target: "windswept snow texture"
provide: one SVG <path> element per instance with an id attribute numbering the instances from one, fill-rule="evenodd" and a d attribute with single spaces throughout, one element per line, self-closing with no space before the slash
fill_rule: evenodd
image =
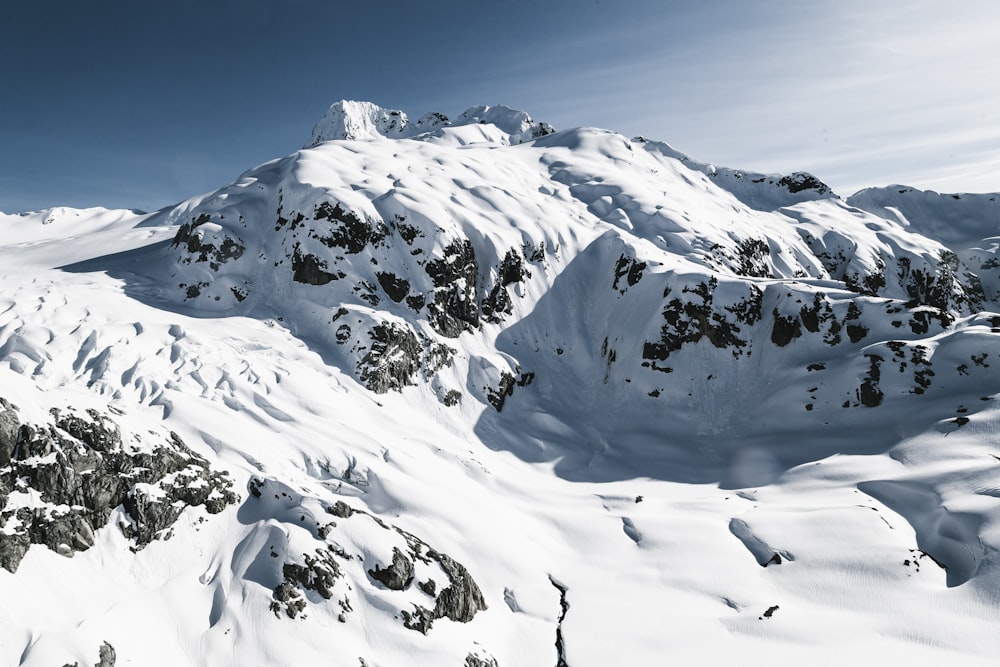
<path id="1" fill-rule="evenodd" d="M 1000 235 L 995 195 L 941 195 L 900 187 L 866 190 L 844 200 L 811 174 L 763 175 L 699 163 L 662 143 L 588 127 L 559 131 L 507 107 L 474 107 L 453 120 L 431 113 L 416 121 L 368 102 L 333 104 L 304 149 L 249 170 L 230 185 L 155 213 L 60 209 L 0 217 L 0 545 L 0 665 L 416 665 L 495 666 L 721 664 L 737 659 L 752 664 L 994 663 L 1000 650 Z"/>

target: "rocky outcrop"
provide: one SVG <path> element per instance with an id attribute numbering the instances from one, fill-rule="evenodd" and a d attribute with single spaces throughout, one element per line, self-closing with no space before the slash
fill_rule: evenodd
<path id="1" fill-rule="evenodd" d="M 502 322 L 506 315 L 512 314 L 513 302 L 507 288 L 511 285 L 523 282 L 526 278 L 530 278 L 531 274 L 525 266 L 524 258 L 520 251 L 511 249 L 505 255 L 497 270 L 496 282 L 481 303 L 482 319 L 488 322 Z"/>
<path id="2" fill-rule="evenodd" d="M 345 316 L 350 312 L 343 308 L 333 319 L 336 330 L 336 342 L 345 348 L 345 353 L 354 359 L 354 370 L 359 381 L 367 388 L 377 393 L 401 390 L 405 387 L 416 383 L 418 378 L 428 380 L 441 369 L 450 365 L 456 350 L 423 333 L 419 334 L 408 324 L 398 321 L 382 321 L 371 325 L 369 317 L 356 318 L 352 325 Z"/>
<path id="3" fill-rule="evenodd" d="M 290 618 L 295 618 L 305 610 L 307 603 L 302 591 L 315 591 L 326 601 L 334 597 L 336 584 L 344 575 L 335 558 L 349 559 L 346 553 L 338 549 L 329 547 L 324 549 L 318 549 L 312 554 L 303 554 L 303 563 L 287 562 L 282 565 L 283 581 L 273 590 L 270 608 L 277 616 L 282 610 Z M 345 597 L 341 604 L 341 608 L 350 611 L 350 601 Z"/>
<path id="4" fill-rule="evenodd" d="M 214 234 L 206 231 L 206 224 L 211 222 L 211 214 L 203 213 L 180 226 L 172 242 L 172 247 L 183 246 L 188 253 L 183 260 L 187 263 L 196 262 L 206 262 L 212 271 L 218 271 L 221 265 L 231 260 L 239 259 L 245 251 L 245 244 L 240 240 L 224 234 Z"/>
<path id="5" fill-rule="evenodd" d="M 98 653 L 98 662 L 94 664 L 94 667 L 115 667 L 117 656 L 115 650 L 111 644 L 105 641 L 100 647 Z M 79 663 L 76 662 L 71 664 L 68 663 L 62 667 L 80 667 Z"/>
<path id="6" fill-rule="evenodd" d="M 669 284 L 664 290 L 663 297 L 666 302 L 662 311 L 664 322 L 661 328 L 659 340 L 645 342 L 643 349 L 643 366 L 652 367 L 658 361 L 663 361 L 686 344 L 693 343 L 706 339 L 715 347 L 729 349 L 735 358 L 739 358 L 750 351 L 751 339 L 749 327 L 761 320 L 762 291 L 750 283 L 742 287 L 745 296 L 730 304 L 716 304 L 715 296 L 718 280 L 713 276 L 706 281 L 683 286 L 677 294 Z"/>
<path id="7" fill-rule="evenodd" d="M 463 667 L 498 667 L 497 660 L 481 649 L 474 652 L 471 652 L 466 656 Z"/>
<path id="8" fill-rule="evenodd" d="M 559 593 L 560 612 L 557 623 L 555 636 L 556 658 L 556 667 L 569 667 L 566 660 L 565 641 L 562 627 L 570 606 L 567 600 L 568 587 L 554 579 L 550 574 L 549 579 L 551 584 L 556 588 Z"/>
<path id="9" fill-rule="evenodd" d="M 425 271 L 430 278 L 434 287 L 433 299 L 428 305 L 428 318 L 431 325 L 437 333 L 450 338 L 457 338 L 463 331 L 471 330 L 479 326 L 479 309 L 476 291 L 478 280 L 478 262 L 471 242 L 467 239 L 453 241 L 445 247 L 442 258 L 428 261 L 425 265 Z"/>
<path id="10" fill-rule="evenodd" d="M 413 580 L 413 562 L 398 549 L 394 547 L 391 564 L 386 567 L 377 566 L 368 570 L 369 576 L 378 581 L 391 590 L 399 591 L 408 588 Z"/>
<path id="11" fill-rule="evenodd" d="M 116 660 L 116 653 L 113 647 L 107 642 L 103 642 L 99 650 L 99 661 L 94 667 L 114 667 Z"/>
<path id="12" fill-rule="evenodd" d="M 154 540 L 169 538 L 171 526 L 186 508 L 197 506 L 214 515 L 237 500 L 227 474 L 211 469 L 207 461 L 187 447 L 174 432 L 157 444 L 142 443 L 137 434 L 125 439 L 112 418 L 90 409 L 85 416 L 53 409 L 49 425 L 20 424 L 16 407 L 0 397 L 0 468 L 0 559 L 0 566 L 14 573 L 31 544 L 42 544 L 66 557 L 93 546 L 95 531 L 105 528 L 116 509 L 121 511 L 118 527 L 140 549 Z"/>
<path id="13" fill-rule="evenodd" d="M 478 612 L 487 609 L 481 590 L 465 566 L 444 553 L 435 550 L 417 536 L 393 525 L 366 511 L 353 508 L 342 500 L 326 506 L 325 512 L 338 520 L 325 523 L 318 517 L 313 551 L 299 555 L 287 553 L 281 568 L 281 579 L 273 589 L 270 610 L 276 614 L 296 618 L 304 614 L 310 603 L 306 592 L 315 592 L 324 602 L 336 599 L 338 619 L 343 623 L 353 609 L 351 599 L 354 586 L 367 585 L 392 594 L 417 590 L 425 600 L 423 604 L 401 602 L 398 616 L 406 628 L 427 634 L 436 620 L 445 619 L 461 623 L 470 623 Z M 390 553 L 375 559 L 365 571 L 369 582 L 352 581 L 348 573 L 352 568 L 354 549 L 368 549 L 355 540 L 368 531 L 374 543 L 396 542 Z M 270 501 L 267 496 L 291 497 L 287 492 L 275 492 L 279 483 L 254 478 L 250 484 L 249 507 L 265 508 Z M 296 516 L 301 523 L 308 512 L 295 505 L 288 517 Z M 351 521 L 351 532 L 343 531 L 343 522 Z M 272 557 L 282 555 L 272 550 Z"/>

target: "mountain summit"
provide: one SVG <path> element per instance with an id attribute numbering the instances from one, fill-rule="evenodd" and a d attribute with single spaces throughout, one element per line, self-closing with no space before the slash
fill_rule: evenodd
<path id="1" fill-rule="evenodd" d="M 452 128 L 475 124 L 490 125 L 500 132 L 509 143 L 516 144 L 550 134 L 555 131 L 549 124 L 534 122 L 526 112 L 515 110 L 503 105 L 470 107 L 453 121 L 439 112 L 427 113 L 414 123 L 410 123 L 407 115 L 403 111 L 386 109 L 369 102 L 342 100 L 332 105 L 313 129 L 311 138 L 306 149 L 329 140 L 363 140 L 383 137 L 394 139 L 418 137 L 445 127 Z"/>
<path id="2" fill-rule="evenodd" d="M 62 209 L 0 218 L 0 596 L 0 654 L 9 664 L 333 664 L 462 666 L 658 664 L 666 654 L 685 664 L 813 660 L 821 652 L 865 664 L 881 654 L 921 664 L 933 658 L 988 665 L 998 653 L 1000 449 L 1000 226 L 998 194 L 943 195 L 894 185 L 842 197 L 811 173 L 761 174 L 699 162 L 661 142 L 585 127 L 558 131 L 508 107 L 473 107 L 453 120 L 434 113 L 411 124 L 404 113 L 346 100 L 332 105 L 305 148 L 245 171 L 235 182 L 154 213 Z"/>

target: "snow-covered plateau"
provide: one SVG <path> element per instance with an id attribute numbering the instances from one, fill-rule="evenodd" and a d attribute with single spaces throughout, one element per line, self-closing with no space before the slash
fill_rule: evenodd
<path id="1" fill-rule="evenodd" d="M 589 127 L 560 131 L 506 107 L 474 107 L 455 119 L 429 113 L 416 121 L 366 102 L 339 102 L 320 120 L 305 148 L 249 170 L 230 185 L 154 213 L 66 207 L 0 218 L 0 665 L 290 665 L 482 667 L 766 664 L 998 664 L 1000 633 L 1000 194 L 941 194 L 900 186 L 867 189 L 844 199 L 811 174 L 765 175 L 699 163 L 663 143 Z"/>

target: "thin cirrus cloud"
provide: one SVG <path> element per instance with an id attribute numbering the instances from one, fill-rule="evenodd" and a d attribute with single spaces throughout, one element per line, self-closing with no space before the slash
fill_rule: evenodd
<path id="1" fill-rule="evenodd" d="M 943 189 L 992 190 L 1000 189 L 1000 180 L 982 167 L 997 163 L 990 155 L 1000 153 L 995 109 L 1000 101 L 1000 83 L 991 75 L 993 42 L 991 16 L 1000 19 L 998 11 L 960 11 L 961 6 L 944 16 L 937 6 L 925 5 L 908 13 L 882 7 L 862 12 L 849 3 L 839 18 L 819 28 L 793 22 L 786 26 L 780 52 L 753 52 L 729 60 L 734 71 L 750 71 L 735 91 L 720 77 L 720 86 L 736 103 L 727 105 L 723 99 L 708 113 L 709 123 L 692 126 L 690 150 L 700 157 L 765 170 L 809 169 L 846 193 L 863 186 L 902 182 Z M 715 128 L 714 137 L 701 131 L 707 124 Z"/>
<path id="2" fill-rule="evenodd" d="M 326 3 L 303 0 L 282 4 L 234 0 L 201 10 L 191 2 L 178 3 L 203 18 L 187 25 L 172 8 L 155 16 L 164 29 L 149 33 L 150 18 L 137 12 L 90 16 L 93 7 L 68 8 L 53 17 L 26 4 L 20 11 L 23 25 L 0 27 L 0 68 L 12 98 L 0 107 L 0 210 L 23 210 L 59 204 L 158 207 L 225 184 L 249 166 L 298 148 L 328 104 L 340 98 L 368 99 L 418 116 L 431 109 L 455 114 L 474 104 L 509 104 L 562 128 L 589 124 L 669 142 L 698 160 L 763 172 L 811 171 L 844 195 L 866 186 L 902 183 L 945 191 L 1000 191 L 1000 78 L 994 75 L 995 26 L 1000 24 L 1000 4 L 956 0 L 947 4 L 919 0 L 695 3 L 658 0 L 511 2 L 502 6 L 431 0 L 417 13 L 408 2 L 342 12 Z M 32 27 L 52 37 L 40 51 Z M 406 20 L 386 24 L 385 12 Z M 76 29 L 85 18 L 94 30 Z"/>
<path id="3" fill-rule="evenodd" d="M 700 160 L 763 171 L 811 170 L 846 195 L 862 187 L 900 182 L 944 190 L 1000 190 L 1000 179 L 990 167 L 998 163 L 1000 80 L 993 75 L 993 26 L 1000 24 L 1000 7 L 960 2 L 944 11 L 937 3 L 893 3 L 873 7 L 847 2 L 807 12 L 771 12 L 762 17 L 756 8 L 731 7 L 706 35 L 693 33 L 673 15 L 648 21 L 621 39 L 631 39 L 630 52 L 566 74 L 548 95 L 538 92 L 539 107 L 546 115 L 666 140 Z"/>

